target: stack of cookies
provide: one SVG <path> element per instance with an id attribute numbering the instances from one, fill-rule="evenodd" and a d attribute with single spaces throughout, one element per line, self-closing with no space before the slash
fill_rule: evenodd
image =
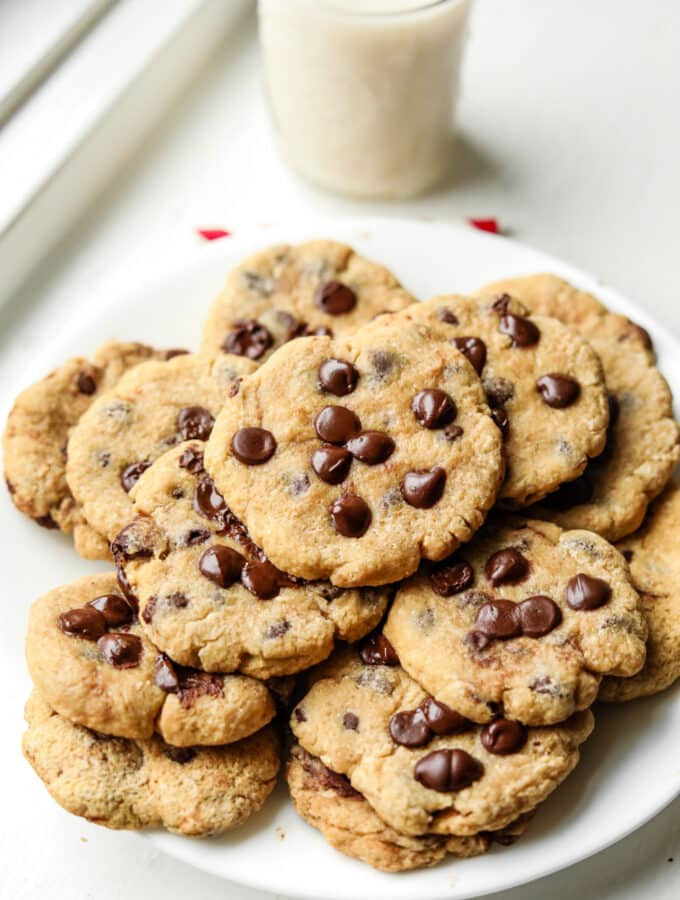
<path id="1" fill-rule="evenodd" d="M 680 566 L 672 538 L 680 520 L 680 491 L 670 482 L 680 451 L 670 395 L 645 330 L 553 275 L 530 276 L 490 285 L 471 297 L 447 294 L 418 304 L 389 271 L 332 241 L 263 250 L 234 269 L 208 317 L 199 353 L 110 342 L 90 360 L 75 358 L 19 396 L 8 420 L 4 441 L 5 475 L 14 504 L 40 524 L 73 534 L 75 548 L 85 558 L 110 560 L 111 570 L 50 591 L 31 608 L 25 649 L 35 690 L 28 702 L 24 753 L 55 799 L 69 811 L 113 828 L 164 827 L 183 834 L 204 835 L 235 827 L 263 807 L 282 763 L 294 806 L 336 849 L 389 872 L 433 865 L 448 855 L 466 857 L 519 838 L 534 812 L 578 764 L 579 748 L 594 728 L 593 701 L 625 701 L 665 689 L 680 675 L 680 633 L 676 580 Z"/>

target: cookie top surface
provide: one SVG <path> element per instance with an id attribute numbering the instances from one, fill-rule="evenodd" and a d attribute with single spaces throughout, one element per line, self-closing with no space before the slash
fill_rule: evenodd
<path id="1" fill-rule="evenodd" d="M 220 747 L 177 748 L 166 744 L 158 737 L 140 741 L 109 737 L 72 723 L 54 711 L 35 691 L 26 705 L 27 728 L 22 743 L 24 755 L 56 801 L 69 812 L 110 828 L 135 829 L 161 826 L 182 835 L 201 836 L 219 833 L 242 823 L 261 808 L 274 787 L 279 766 L 279 748 L 276 734 L 272 725 L 237 743 Z"/>
<path id="2" fill-rule="evenodd" d="M 243 520 L 253 538 L 277 566 L 305 579 L 326 578 L 341 586 L 384 584 L 414 572 L 421 557 L 439 559 L 474 534 L 494 500 L 504 472 L 501 436 L 490 415 L 478 377 L 466 359 L 448 342 L 433 342 L 428 326 L 389 321 L 385 316 L 346 339 L 306 338 L 288 344 L 243 383 L 237 395 L 226 402 L 206 448 L 205 465 L 233 512 Z"/>
<path id="3" fill-rule="evenodd" d="M 611 313 L 594 297 L 553 275 L 544 274 L 510 279 L 487 286 L 479 292 L 487 297 L 509 292 L 517 296 L 535 313 L 555 317 L 575 329 L 587 339 L 602 361 L 612 412 L 606 449 L 598 458 L 591 461 L 582 476 L 561 489 L 532 514 L 552 520 L 567 528 L 584 528 L 595 531 L 610 540 L 617 540 L 634 531 L 642 522 L 648 503 L 661 492 L 680 456 L 677 425 L 673 419 L 671 391 L 655 364 L 651 341 L 646 331 L 622 315 Z"/>
<path id="4" fill-rule="evenodd" d="M 630 678 L 605 678 L 600 689 L 599 699 L 614 701 L 630 700 L 656 693 L 670 686 L 680 675 L 680 549 L 678 545 L 680 530 L 680 487 L 672 482 L 650 508 L 642 528 L 621 542 L 617 546 L 629 563 L 633 583 L 640 595 L 649 633 L 645 665 L 638 674 Z"/>
<path id="5" fill-rule="evenodd" d="M 48 592 L 31 606 L 26 643 L 26 656 L 33 683 L 50 706 L 69 720 L 106 734 L 130 738 L 149 738 L 155 729 L 166 741 L 176 746 L 229 744 L 255 732 L 274 717 L 274 705 L 264 684 L 244 676 L 227 676 L 174 667 L 146 638 L 133 610 L 120 591 L 114 573 L 86 577 Z"/>
<path id="6" fill-rule="evenodd" d="M 490 519 L 475 540 L 450 559 L 404 584 L 398 591 L 384 629 L 406 670 L 436 697 L 477 722 L 490 721 L 497 712 L 532 725 L 557 723 L 594 702 L 602 674 L 634 675 L 645 660 L 646 623 L 623 556 L 599 536 L 585 531 L 563 531 L 553 524 L 507 516 Z"/>
<path id="7" fill-rule="evenodd" d="M 242 376 L 254 370 L 255 365 L 243 357 L 220 355 L 213 359 L 201 355 L 185 354 L 165 362 L 151 361 L 134 369 L 121 379 L 112 390 L 97 399 L 73 430 L 69 443 L 67 470 L 68 483 L 88 522 L 110 542 L 135 514 L 128 492 L 144 470 L 159 455 L 182 440 L 193 438 L 206 439 L 225 398 Z"/>
<path id="8" fill-rule="evenodd" d="M 279 347 L 291 339 L 311 334 L 345 335 L 382 313 L 401 309 L 415 301 L 389 270 L 358 255 L 349 246 L 332 241 L 318 240 L 296 245 L 277 245 L 258 252 L 242 262 L 230 274 L 224 289 L 215 302 L 204 327 L 202 350 L 212 353 L 223 351 L 244 356 L 261 363 Z"/>
<path id="9" fill-rule="evenodd" d="M 524 306 L 507 295 L 487 301 L 449 294 L 415 305 L 398 315 L 398 319 L 430 324 L 446 341 L 455 341 L 479 372 L 493 415 L 505 435 L 507 474 L 499 498 L 506 506 L 523 506 L 535 501 L 581 473 L 590 457 L 597 455 L 604 447 L 609 416 L 602 367 L 595 353 L 583 339 L 555 320 L 541 316 L 530 316 Z"/>
<path id="10" fill-rule="evenodd" d="M 303 583 L 277 570 L 251 541 L 246 530 L 230 511 L 203 467 L 203 443 L 191 440 L 167 451 L 144 473 L 130 492 L 138 518 L 126 527 L 113 545 L 129 584 L 139 603 L 141 624 L 151 641 L 179 663 L 219 672 L 240 670 L 258 678 L 285 675 L 305 669 L 330 655 L 336 637 L 353 642 L 377 626 L 393 593 L 392 588 L 364 588 L 343 590 L 325 582 Z"/>
<path id="11" fill-rule="evenodd" d="M 491 833 L 465 837 L 428 835 L 422 836 L 403 835 L 382 821 L 363 796 L 353 788 L 346 777 L 330 770 L 322 762 L 295 743 L 291 749 L 286 768 L 286 778 L 292 801 L 298 813 L 310 824 L 319 830 L 333 847 L 348 856 L 359 859 L 382 871 L 397 872 L 432 866 L 444 859 L 448 854 L 463 858 L 481 854 L 488 849 L 492 841 Z"/>
<path id="12" fill-rule="evenodd" d="M 518 723 L 503 719 L 483 728 L 473 725 L 453 710 L 432 698 L 397 665 L 367 664 L 355 652 L 344 652 L 322 666 L 314 685 L 293 711 L 290 726 L 301 746 L 335 772 L 347 776 L 353 788 L 362 793 L 381 819 L 403 835 L 419 835 L 430 833 L 469 836 L 484 831 L 502 829 L 546 798 L 577 764 L 579 746 L 593 729 L 590 712 L 579 713 L 558 727 L 523 729 Z"/>
<path id="13" fill-rule="evenodd" d="M 91 361 L 81 356 L 68 360 L 44 378 L 25 389 L 17 398 L 7 420 L 3 441 L 3 454 L 6 482 L 14 504 L 21 511 L 46 527 L 57 527 L 69 533 L 82 524 L 82 517 L 66 481 L 66 459 L 69 434 L 80 418 L 98 397 L 114 386 L 126 370 L 153 357 L 162 358 L 165 354 L 142 344 L 111 341 L 100 347 Z"/>

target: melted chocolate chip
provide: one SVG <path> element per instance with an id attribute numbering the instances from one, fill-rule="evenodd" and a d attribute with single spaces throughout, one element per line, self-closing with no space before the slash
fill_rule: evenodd
<path id="1" fill-rule="evenodd" d="M 184 533 L 178 540 L 178 546 L 196 546 L 202 544 L 210 538 L 211 534 L 207 529 L 194 528 Z"/>
<path id="2" fill-rule="evenodd" d="M 431 740 L 433 734 L 422 709 L 418 708 L 413 710 L 397 712 L 391 718 L 389 724 L 389 732 L 394 742 L 400 745 L 412 748 L 424 746 Z"/>
<path id="3" fill-rule="evenodd" d="M 211 520 L 221 522 L 228 509 L 223 497 L 217 489 L 212 479 L 205 474 L 196 485 L 194 492 L 192 504 L 195 511 L 201 515 Z"/>
<path id="4" fill-rule="evenodd" d="M 509 419 L 505 410 L 501 407 L 491 408 L 491 416 L 494 422 L 505 437 L 507 435 L 509 428 Z"/>
<path id="5" fill-rule="evenodd" d="M 207 441 L 212 431 L 215 420 L 213 415 L 206 408 L 199 406 L 184 407 L 178 412 L 176 423 L 183 440 L 195 440 Z"/>
<path id="6" fill-rule="evenodd" d="M 372 518 L 371 510 L 367 504 L 361 497 L 351 494 L 347 494 L 334 501 L 330 508 L 330 514 L 333 525 L 337 533 L 347 538 L 360 538 L 369 528 Z"/>
<path id="7" fill-rule="evenodd" d="M 280 589 L 287 580 L 283 574 L 269 561 L 262 562 L 246 562 L 242 569 L 241 576 L 242 583 L 249 591 L 260 599 L 272 599 L 279 593 Z"/>
<path id="8" fill-rule="evenodd" d="M 499 315 L 505 315 L 512 300 L 511 296 L 507 292 L 502 294 L 498 295 L 491 308 Z"/>
<path id="9" fill-rule="evenodd" d="M 444 428 L 443 433 L 446 440 L 450 442 L 453 442 L 463 435 L 464 429 L 457 425 L 453 424 Z"/>
<path id="10" fill-rule="evenodd" d="M 611 589 L 608 583 L 601 579 L 581 573 L 568 580 L 565 595 L 565 600 L 572 609 L 582 611 L 594 610 L 606 604 L 611 596 Z"/>
<path id="11" fill-rule="evenodd" d="M 198 563 L 201 574 L 222 588 L 227 588 L 240 579 L 245 560 L 240 554 L 231 548 L 221 545 L 215 545 L 205 550 Z"/>
<path id="12" fill-rule="evenodd" d="M 107 631 L 107 623 L 103 613 L 92 607 L 86 607 L 72 609 L 59 615 L 58 622 L 61 631 L 66 635 L 96 642 Z"/>
<path id="13" fill-rule="evenodd" d="M 491 638 L 482 632 L 473 630 L 467 634 L 464 640 L 465 645 L 470 649 L 473 654 L 481 653 L 485 649 L 491 644 L 492 640 Z"/>
<path id="14" fill-rule="evenodd" d="M 130 605 L 121 595 L 107 594 L 98 597 L 87 603 L 86 606 L 95 609 L 102 614 L 106 622 L 107 627 L 118 627 L 130 623 L 134 617 L 134 612 Z"/>
<path id="15" fill-rule="evenodd" d="M 458 749 L 443 749 L 431 752 L 419 760 L 415 767 L 414 772 L 415 779 L 427 788 L 440 792 L 453 792 L 463 789 L 479 779 L 484 771 L 483 765 L 477 760 L 465 751 Z"/>
<path id="16" fill-rule="evenodd" d="M 178 667 L 179 685 L 178 698 L 182 707 L 189 710 L 198 698 L 203 696 L 224 697 L 224 684 L 223 675 L 211 674 L 183 667 Z"/>
<path id="17" fill-rule="evenodd" d="M 465 717 L 447 705 L 429 697 L 420 705 L 430 729 L 437 735 L 451 735 L 460 733 L 472 727 L 472 723 Z"/>
<path id="18" fill-rule="evenodd" d="M 128 493 L 137 482 L 141 476 L 151 465 L 151 461 L 147 460 L 143 460 L 130 464 L 122 470 L 120 477 L 120 483 L 125 491 Z"/>
<path id="19" fill-rule="evenodd" d="M 378 350 L 372 350 L 369 355 L 374 372 L 379 380 L 383 380 L 394 370 L 396 363 L 396 358 L 394 354 L 388 351 Z"/>
<path id="20" fill-rule="evenodd" d="M 431 508 L 440 500 L 444 492 L 446 481 L 446 471 L 441 467 L 437 466 L 430 470 L 422 471 L 409 471 L 404 477 L 401 484 L 401 493 L 407 503 L 416 508 Z"/>
<path id="21" fill-rule="evenodd" d="M 496 755 L 507 755 L 517 752 L 525 745 L 527 738 L 526 728 L 519 722 L 510 719 L 500 718 L 484 726 L 481 732 L 480 738 L 483 746 L 489 753 Z"/>
<path id="22" fill-rule="evenodd" d="M 459 324 L 459 321 L 455 314 L 449 309 L 445 307 L 441 307 L 438 311 L 438 318 L 442 321 L 446 323 L 455 325 Z"/>
<path id="23" fill-rule="evenodd" d="M 122 565 L 118 564 L 116 566 L 117 582 L 125 598 L 135 613 L 136 614 L 139 608 L 138 599 L 132 590 L 126 573 Z"/>
<path id="24" fill-rule="evenodd" d="M 225 339 L 222 346 L 227 353 L 246 357 L 253 360 L 259 359 L 273 344 L 273 338 L 267 328 L 253 319 L 239 320 L 234 323 L 234 328 Z"/>
<path id="25" fill-rule="evenodd" d="M 347 408 L 340 406 L 328 406 L 320 410 L 314 418 L 313 422 L 316 433 L 321 440 L 331 444 L 343 444 L 352 437 L 358 434 L 361 429 L 361 423 L 357 416 Z"/>
<path id="26" fill-rule="evenodd" d="M 399 665 L 399 658 L 391 643 L 384 634 L 378 633 L 370 636 L 363 642 L 360 651 L 360 657 L 365 665 L 380 665 L 395 666 Z"/>
<path id="27" fill-rule="evenodd" d="M 454 560 L 440 565 L 431 573 L 430 580 L 432 588 L 437 595 L 444 597 L 449 597 L 465 590 L 472 585 L 474 577 L 473 569 L 467 561 L 461 560 Z"/>
<path id="28" fill-rule="evenodd" d="M 195 447 L 191 446 L 185 449 L 180 456 L 178 462 L 179 466 L 194 474 L 199 474 L 203 472 L 203 451 Z"/>
<path id="29" fill-rule="evenodd" d="M 321 480 L 329 484 L 339 484 L 344 481 L 349 474 L 352 462 L 352 455 L 346 448 L 325 444 L 313 451 L 311 458 L 311 464 L 314 471 Z"/>
<path id="30" fill-rule="evenodd" d="M 152 556 L 152 548 L 146 544 L 145 537 L 148 538 L 148 534 L 145 534 L 143 529 L 139 528 L 137 519 L 120 531 L 110 546 L 115 561 L 138 559 Z"/>
<path id="31" fill-rule="evenodd" d="M 488 637 L 503 640 L 515 637 L 521 634 L 521 628 L 518 609 L 516 604 L 508 600 L 494 600 L 484 604 L 478 609 L 475 619 L 475 625 L 478 630 Z"/>
<path id="32" fill-rule="evenodd" d="M 395 444 L 391 437 L 381 431 L 365 431 L 347 441 L 346 446 L 353 457 L 368 465 L 376 465 L 385 462 L 394 452 Z"/>
<path id="33" fill-rule="evenodd" d="M 333 358 L 329 358 L 320 364 L 318 372 L 320 385 L 323 389 L 337 396 L 344 396 L 351 393 L 355 390 L 359 376 L 357 370 L 351 363 Z"/>
<path id="34" fill-rule="evenodd" d="M 318 308 L 330 315 L 338 315 L 350 312 L 355 306 L 357 302 L 357 297 L 354 291 L 346 285 L 337 281 L 331 281 L 320 286 L 315 295 L 315 302 Z"/>
<path id="35" fill-rule="evenodd" d="M 560 608 L 548 597 L 540 595 L 530 597 L 520 603 L 518 607 L 522 634 L 528 637 L 537 638 L 547 634 L 558 626 L 562 620 L 562 614 Z"/>
<path id="36" fill-rule="evenodd" d="M 268 461 L 273 455 L 277 446 L 275 438 L 268 430 L 256 427 L 245 427 L 238 430 L 234 435 L 231 442 L 231 448 L 234 455 L 240 462 L 249 465 L 259 465 Z"/>
<path id="37" fill-rule="evenodd" d="M 502 315 L 498 326 L 501 333 L 508 335 L 511 339 L 514 347 L 524 348 L 537 344 L 540 338 L 540 332 L 536 325 L 529 319 L 525 317 L 507 313 Z"/>
<path id="38" fill-rule="evenodd" d="M 77 385 L 79 393 L 90 396 L 96 392 L 97 387 L 95 379 L 89 374 L 85 372 L 79 372 L 77 379 Z"/>
<path id="39" fill-rule="evenodd" d="M 544 402 L 551 408 L 560 409 L 571 406 L 578 398 L 581 390 L 579 382 L 568 376 L 551 373 L 543 376 L 537 380 L 536 386 Z"/>
<path id="40" fill-rule="evenodd" d="M 479 338 L 471 336 L 465 337 L 457 337 L 452 340 L 453 345 L 465 356 L 479 375 L 482 371 L 486 362 L 487 350 L 485 343 Z"/>
<path id="41" fill-rule="evenodd" d="M 117 668 L 132 668 L 139 665 L 143 650 L 142 640 L 134 634 L 116 632 L 105 634 L 98 639 L 97 646 L 105 660 L 111 665 Z"/>
<path id="42" fill-rule="evenodd" d="M 357 731 L 359 724 L 359 719 L 357 715 L 351 712 L 346 712 L 343 717 L 343 727 L 347 730 L 352 730 Z"/>
<path id="43" fill-rule="evenodd" d="M 178 693 L 180 685 L 179 680 L 173 664 L 165 654 L 159 654 L 154 662 L 153 676 L 155 684 L 162 690 L 167 693 Z"/>
<path id="44" fill-rule="evenodd" d="M 524 580 L 529 572 L 529 562 L 517 549 L 510 547 L 495 552 L 488 560 L 485 567 L 485 574 L 494 587 L 503 584 L 516 584 Z"/>
<path id="45" fill-rule="evenodd" d="M 436 429 L 444 427 L 453 421 L 458 413 L 455 403 L 447 393 L 438 389 L 425 389 L 414 396 L 411 407 L 415 417 L 419 424 L 428 429 Z"/>

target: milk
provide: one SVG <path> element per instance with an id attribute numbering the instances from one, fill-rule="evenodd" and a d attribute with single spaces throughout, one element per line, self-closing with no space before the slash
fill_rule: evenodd
<path id="1" fill-rule="evenodd" d="M 361 197 L 394 199 L 413 195 L 428 188 L 441 177 L 449 164 L 454 111 L 466 22 L 472 0 L 259 0 L 260 39 L 268 99 L 283 155 L 295 169 L 319 185 L 338 192 Z"/>

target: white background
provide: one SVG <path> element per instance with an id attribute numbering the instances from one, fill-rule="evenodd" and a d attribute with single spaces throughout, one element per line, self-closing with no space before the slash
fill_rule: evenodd
<path id="1" fill-rule="evenodd" d="M 162 270 L 167 260 L 196 251 L 196 227 L 221 225 L 235 232 L 249 223 L 279 221 L 306 214 L 356 215 L 364 212 L 452 219 L 464 216 L 496 216 L 517 238 L 565 258 L 620 288 L 680 336 L 680 174 L 680 2 L 667 0 L 478 0 L 467 57 L 460 117 L 462 137 L 457 178 L 425 199 L 393 205 L 351 203 L 315 192 L 293 177 L 276 158 L 260 92 L 253 22 L 249 20 L 189 90 L 181 104 L 75 230 L 61 243 L 14 301 L 0 311 L 0 385 L 21 385 L 23 365 L 40 355 L 40 347 L 71 318 Z M 16 753 L 0 777 L 21 784 L 23 801 L 0 815 L 0 898 L 90 898 L 181 898 L 263 900 L 265 895 L 227 885 L 163 857 L 137 836 L 110 833 L 69 817 L 45 801 L 44 790 Z M 655 820 L 615 847 L 564 873 L 502 895 L 505 900 L 590 900 L 677 899 L 680 889 L 680 800 Z M 27 681 L 17 670 L 20 650 L 0 659 L 0 678 L 7 696 L 8 736 L 14 742 Z"/>

